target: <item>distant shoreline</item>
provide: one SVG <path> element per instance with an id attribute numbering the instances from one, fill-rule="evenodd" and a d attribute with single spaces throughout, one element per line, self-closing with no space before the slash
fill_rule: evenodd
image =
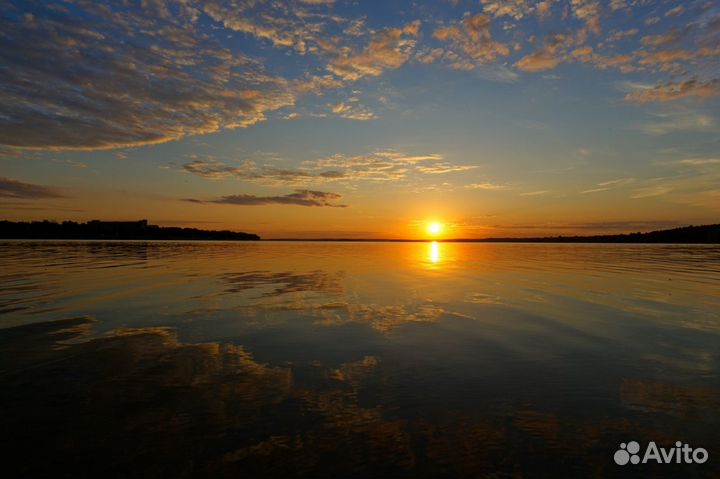
<path id="1" fill-rule="evenodd" d="M 720 242 L 674 241 L 663 242 L 649 241 L 645 242 L 615 241 L 584 241 L 580 240 L 574 241 L 531 241 L 524 239 L 504 239 L 500 240 L 494 239 L 264 239 L 258 240 L 236 239 L 170 238 L 8 238 L 0 237 L 0 243 L 23 242 L 83 242 L 106 243 L 160 243 L 164 242 L 173 243 L 188 243 L 197 242 L 220 243 L 314 243 L 438 243 L 449 244 L 458 243 L 469 244 L 473 243 L 486 244 L 564 244 L 589 245 L 593 244 L 654 245 L 720 245 Z"/>
<path id="2" fill-rule="evenodd" d="M 681 227 L 674 229 L 611 235 L 534 237 L 524 238 L 513 237 L 505 238 L 453 238 L 399 239 L 377 238 L 275 238 L 261 239 L 258 235 L 244 232 L 203 230 L 192 228 L 164 227 L 148 225 L 146 220 L 131 222 L 104 222 L 95 220 L 87 223 L 61 222 L 18 222 L 0 221 L 0 240 L 52 240 L 127 241 L 250 241 L 273 242 L 333 242 L 394 243 L 421 243 L 433 241 L 445 243 L 548 243 L 621 244 L 720 244 L 720 224 Z"/>
<path id="3" fill-rule="evenodd" d="M 262 241 L 274 241 L 297 242 L 303 241 L 334 242 L 426 242 L 430 241 L 460 243 L 577 243 L 657 244 L 720 244 L 720 224 L 712 225 L 690 226 L 644 233 L 634 233 L 611 235 L 537 237 L 521 238 L 487 238 L 423 239 L 347 239 L 343 238 L 305 239 L 294 238 L 278 239 L 267 239 Z"/>

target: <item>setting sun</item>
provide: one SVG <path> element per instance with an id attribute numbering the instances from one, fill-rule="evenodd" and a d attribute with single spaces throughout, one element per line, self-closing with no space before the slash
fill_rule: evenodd
<path id="1" fill-rule="evenodd" d="M 440 234 L 443 229 L 443 225 L 441 223 L 437 222 L 432 222 L 428 224 L 427 229 L 428 233 L 432 235 L 436 235 Z"/>

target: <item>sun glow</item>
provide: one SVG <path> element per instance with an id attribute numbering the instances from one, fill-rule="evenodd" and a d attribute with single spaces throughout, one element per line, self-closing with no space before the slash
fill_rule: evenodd
<path id="1" fill-rule="evenodd" d="M 435 236 L 441 233 L 443 229 L 443 227 L 442 223 L 436 222 L 429 222 L 427 226 L 427 232 L 431 235 Z"/>

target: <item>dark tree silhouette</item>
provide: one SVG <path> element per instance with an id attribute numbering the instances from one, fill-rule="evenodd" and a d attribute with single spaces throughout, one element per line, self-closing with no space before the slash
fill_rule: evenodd
<path id="1" fill-rule="evenodd" d="M 255 234 L 224 230 L 220 231 L 204 230 L 194 228 L 164 227 L 148 224 L 147 220 L 124 222 L 112 222 L 95 220 L 84 223 L 69 221 L 60 222 L 44 221 L 22 222 L 0 221 L 0 238 L 9 239 L 113 239 L 136 240 L 260 240 L 259 236 Z"/>

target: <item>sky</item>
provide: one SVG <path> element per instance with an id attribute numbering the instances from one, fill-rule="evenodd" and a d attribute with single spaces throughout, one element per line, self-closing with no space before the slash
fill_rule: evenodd
<path id="1" fill-rule="evenodd" d="M 254 232 L 265 238 L 423 238 L 430 222 L 442 223 L 442 238 L 511 237 L 641 231 L 720 222 L 720 3 L 716 0 L 510 0 L 437 1 L 237 0 L 6 2 L 0 14 L 0 218 L 12 220 L 147 220 L 154 224 Z"/>

